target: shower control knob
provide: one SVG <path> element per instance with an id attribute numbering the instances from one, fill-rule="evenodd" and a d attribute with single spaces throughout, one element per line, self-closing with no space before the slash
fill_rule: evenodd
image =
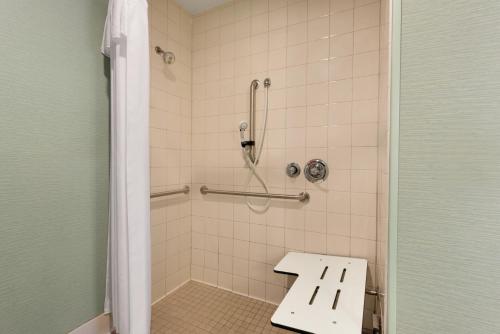
<path id="1" fill-rule="evenodd" d="M 309 161 L 306 165 L 304 169 L 304 173 L 306 178 L 309 182 L 316 183 L 325 181 L 328 178 L 329 170 L 326 162 L 320 159 L 314 159 Z"/>
<path id="2" fill-rule="evenodd" d="M 301 171 L 299 164 L 292 162 L 293 163 L 289 163 L 286 168 L 286 172 L 288 176 L 294 178 L 300 175 Z"/>

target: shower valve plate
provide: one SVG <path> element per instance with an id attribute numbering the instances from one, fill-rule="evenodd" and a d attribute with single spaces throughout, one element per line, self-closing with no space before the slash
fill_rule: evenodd
<path id="1" fill-rule="evenodd" d="M 365 290 L 367 266 L 367 261 L 363 259 L 331 256 L 316 254 L 289 252 L 278 264 L 274 269 L 274 272 L 298 275 L 298 277 L 275 312 L 271 319 L 273 325 L 290 329 L 305 333 L 326 334 L 359 334 L 362 330 L 362 326 Z"/>

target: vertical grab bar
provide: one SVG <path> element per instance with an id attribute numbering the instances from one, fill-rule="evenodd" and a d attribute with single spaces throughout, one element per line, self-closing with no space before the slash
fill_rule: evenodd
<path id="1" fill-rule="evenodd" d="M 255 105 L 256 97 L 256 91 L 259 86 L 259 80 L 255 79 L 251 82 L 250 89 L 250 111 L 249 120 L 249 142 L 252 143 L 249 148 L 249 157 L 252 162 L 255 162 L 255 125 L 256 103 Z"/>

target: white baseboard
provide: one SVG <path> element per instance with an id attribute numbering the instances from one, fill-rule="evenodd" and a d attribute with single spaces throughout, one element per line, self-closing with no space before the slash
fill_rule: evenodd
<path id="1" fill-rule="evenodd" d="M 111 334 L 111 320 L 109 314 L 103 314 L 89 321 L 77 328 L 70 332 L 69 334 Z"/>

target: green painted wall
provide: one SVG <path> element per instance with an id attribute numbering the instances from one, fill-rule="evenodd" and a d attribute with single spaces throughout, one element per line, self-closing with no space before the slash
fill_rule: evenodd
<path id="1" fill-rule="evenodd" d="M 105 0 L 72 1 L 68 0 L 17 0 L 0 2 L 0 333 L 17 334 L 35 333 L 40 334 L 66 333 L 102 312 L 104 295 L 108 204 L 108 163 L 109 111 L 105 61 L 98 51 L 107 5 Z"/>
<path id="2" fill-rule="evenodd" d="M 418 1 L 402 0 L 399 148 L 399 190 L 397 198 L 397 236 L 390 243 L 397 243 L 396 281 L 390 283 L 396 290 L 396 312 L 389 317 L 396 316 L 396 329 L 389 334 L 429 333 L 458 334 L 474 333 L 479 334 L 500 333 L 498 313 L 500 309 L 500 49 L 500 2 L 496 0 L 471 1 L 467 0 L 444 1 L 426 0 Z"/>

